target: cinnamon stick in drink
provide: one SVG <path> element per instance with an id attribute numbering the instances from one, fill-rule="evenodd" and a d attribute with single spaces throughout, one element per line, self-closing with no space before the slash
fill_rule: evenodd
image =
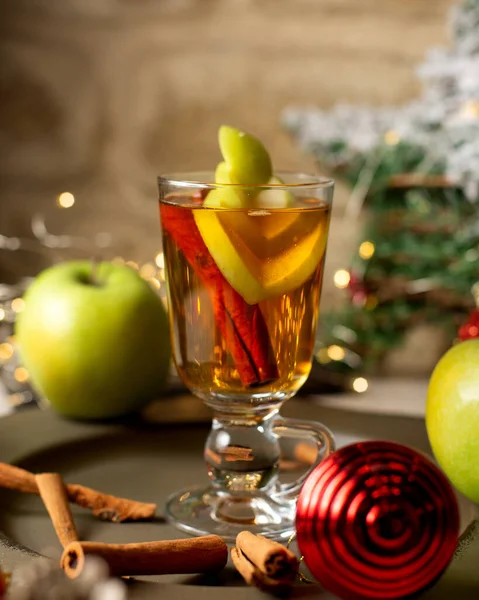
<path id="1" fill-rule="evenodd" d="M 209 291 L 217 324 L 228 345 L 228 349 L 234 361 L 242 382 L 246 386 L 264 385 L 268 381 L 276 380 L 279 376 L 274 352 L 265 320 L 258 305 L 248 305 L 238 292 L 232 288 L 219 269 L 212 257 L 197 227 L 191 209 L 160 202 L 160 211 L 162 226 L 188 261 Z"/>
<path id="2" fill-rule="evenodd" d="M 227 546 L 223 539 L 215 535 L 209 535 L 195 538 L 150 542 L 123 544 L 110 544 L 95 542 L 73 542 L 65 548 L 61 560 L 61 565 L 68 577 L 75 579 L 80 575 L 84 567 L 86 556 L 91 555 L 99 556 L 108 564 L 111 575 L 122 576 L 156 575 L 167 574 L 189 574 L 221 570 L 226 564 L 228 556 Z"/>
<path id="3" fill-rule="evenodd" d="M 71 542 L 78 541 L 79 537 L 74 523 L 72 514 L 69 505 L 66 489 L 63 481 L 60 475 L 56 473 L 43 473 L 35 476 L 36 483 L 41 497 L 47 510 L 59 540 L 63 547 L 68 546 Z"/>
<path id="4" fill-rule="evenodd" d="M 133 500 L 118 497 L 103 493 L 85 486 L 74 484 L 65 484 L 67 496 L 69 501 L 85 508 L 92 510 L 94 515 L 106 520 L 116 522 L 146 520 L 153 518 L 156 508 L 156 504 L 140 502 Z M 15 466 L 0 462 L 0 486 L 22 492 L 40 494 L 34 474 Z"/>

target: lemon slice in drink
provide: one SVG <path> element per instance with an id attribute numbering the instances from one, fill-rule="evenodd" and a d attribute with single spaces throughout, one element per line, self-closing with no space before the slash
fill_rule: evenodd
<path id="1" fill-rule="evenodd" d="M 213 205 L 214 197 L 210 200 L 209 195 L 205 203 L 205 208 L 194 209 L 195 222 L 216 264 L 230 285 L 251 305 L 288 292 L 300 286 L 313 274 L 325 251 L 328 221 L 326 213 L 322 211 L 288 212 L 277 212 L 267 215 L 254 215 L 260 211 L 254 210 L 249 213 L 237 210 L 225 210 Z"/>

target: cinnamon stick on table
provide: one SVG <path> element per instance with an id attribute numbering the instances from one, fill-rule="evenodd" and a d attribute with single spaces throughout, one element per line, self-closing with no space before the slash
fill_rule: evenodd
<path id="1" fill-rule="evenodd" d="M 46 473 L 36 475 L 35 479 L 42 499 L 48 512 L 60 542 L 64 548 L 72 542 L 78 541 L 79 537 L 74 523 L 73 518 L 68 502 L 67 492 L 63 481 L 60 475 L 56 473 Z"/>
<path id="2" fill-rule="evenodd" d="M 61 560 L 61 565 L 68 577 L 74 579 L 80 575 L 84 567 L 86 556 L 92 554 L 100 557 L 108 564 L 111 575 L 126 576 L 172 574 L 190 574 L 220 570 L 226 565 L 228 556 L 227 546 L 223 539 L 215 535 L 208 535 L 195 538 L 150 542 L 123 544 L 110 544 L 95 542 L 73 542 L 65 548 Z"/>
<path id="3" fill-rule="evenodd" d="M 254 585 L 261 589 L 282 595 L 290 591 L 298 573 L 299 562 L 295 554 L 281 544 L 259 535 L 255 535 L 248 531 L 244 531 L 239 533 L 236 539 L 236 547 L 231 550 L 231 557 L 234 565 L 249 585 Z"/>
<path id="4" fill-rule="evenodd" d="M 259 589 L 280 596 L 288 595 L 292 588 L 292 582 L 288 581 L 276 580 L 269 577 L 264 573 L 257 569 L 244 555 L 244 554 L 235 547 L 231 551 L 231 555 L 232 561 L 237 570 L 248 585 L 257 587 Z"/>
<path id="5" fill-rule="evenodd" d="M 91 509 L 94 515 L 106 520 L 117 522 L 153 519 L 157 505 L 150 503 L 145 503 L 113 496 L 81 485 L 73 484 L 65 484 L 66 492 L 69 501 L 85 508 Z M 40 494 L 35 475 L 21 468 L 0 462 L 0 486 L 22 492 Z"/>

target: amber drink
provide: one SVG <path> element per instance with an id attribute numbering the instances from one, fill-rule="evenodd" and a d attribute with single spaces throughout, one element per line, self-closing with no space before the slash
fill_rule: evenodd
<path id="1" fill-rule="evenodd" d="M 242 285 L 252 295 L 249 301 L 260 300 L 251 304 L 245 301 L 234 304 L 234 296 L 237 292 L 227 281 L 212 277 L 210 284 L 166 230 L 164 236 L 164 247 L 169 285 L 169 312 L 175 364 L 182 379 L 195 394 L 217 404 L 223 401 L 255 406 L 288 398 L 298 390 L 309 375 L 318 315 L 330 209 L 325 203 L 307 198 L 298 202 L 294 208 L 279 210 L 229 210 L 192 207 L 186 196 L 176 210 L 186 214 L 178 221 L 184 223 L 183 235 L 192 238 L 198 219 L 214 221 L 220 224 L 231 241 L 231 247 L 221 247 L 219 251 L 224 253 L 220 274 L 225 273 L 241 293 Z M 240 271 L 242 267 L 253 274 L 266 291 L 255 296 L 256 289 L 250 290 Z M 243 362 L 246 369 L 235 363 L 234 354 L 237 346 L 244 348 Z M 257 362 L 265 363 L 266 376 L 255 372 Z M 255 346 L 245 339 L 250 335 L 262 338 Z M 218 307 L 218 295 L 225 297 L 227 307 Z M 162 212 L 168 212 L 167 199 L 162 205 Z M 225 314 L 223 319 L 217 315 L 222 308 Z M 260 324 L 254 318 L 254 310 L 258 313 Z"/>

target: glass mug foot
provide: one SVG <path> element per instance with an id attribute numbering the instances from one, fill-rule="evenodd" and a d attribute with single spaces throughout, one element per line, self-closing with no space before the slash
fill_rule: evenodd
<path id="1" fill-rule="evenodd" d="M 334 439 L 329 430 L 319 423 L 282 418 L 276 414 L 271 414 L 264 419 L 242 421 L 236 417 L 233 426 L 230 419 L 215 418 L 205 448 L 205 459 L 208 465 L 208 471 L 212 484 L 208 487 L 196 486 L 182 490 L 169 497 L 165 509 L 165 517 L 179 529 L 194 535 L 216 534 L 233 543 L 239 531 L 247 530 L 272 539 L 287 540 L 294 531 L 296 501 L 300 488 L 311 471 L 334 450 Z M 314 440 L 317 446 L 317 457 L 313 465 L 294 482 L 286 484 L 280 483 L 278 479 L 280 448 L 279 440 L 282 436 L 303 439 L 307 437 Z"/>
<path id="2" fill-rule="evenodd" d="M 193 535 L 217 534 L 228 542 L 234 542 L 238 533 L 245 530 L 276 540 L 288 540 L 294 531 L 295 501 L 287 501 L 279 503 L 264 494 L 253 497 L 236 497 L 220 492 L 211 486 L 206 488 L 202 487 L 194 487 L 180 491 L 169 497 L 166 503 L 166 518 L 179 529 Z"/>

